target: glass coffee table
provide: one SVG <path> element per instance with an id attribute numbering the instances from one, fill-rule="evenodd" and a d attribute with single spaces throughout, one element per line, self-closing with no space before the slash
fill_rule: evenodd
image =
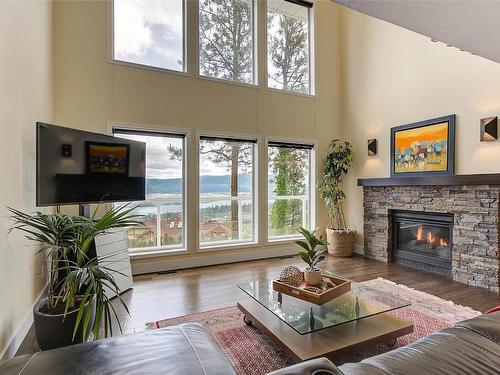
<path id="1" fill-rule="evenodd" d="M 398 337 L 414 332 L 412 324 L 387 313 L 394 310 L 409 306 L 409 302 L 351 281 L 351 291 L 336 298 L 322 305 L 317 305 L 273 290 L 272 280 L 261 279 L 248 282 L 243 282 L 237 285 L 249 297 L 238 302 L 237 307 L 243 312 L 245 322 L 259 328 L 284 349 L 297 362 L 323 356 L 330 356 L 358 348 L 364 345 L 372 345 L 383 341 L 388 345 L 394 345 Z"/>

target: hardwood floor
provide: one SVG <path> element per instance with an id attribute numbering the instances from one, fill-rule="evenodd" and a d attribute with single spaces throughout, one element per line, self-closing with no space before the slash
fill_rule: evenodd
<path id="1" fill-rule="evenodd" d="M 172 274 L 149 274 L 134 276 L 134 288 L 121 295 L 129 307 L 130 316 L 116 300 L 115 305 L 121 320 L 124 334 L 143 331 L 147 322 L 170 318 L 234 305 L 243 295 L 235 285 L 239 282 L 262 278 L 275 278 L 285 265 L 296 265 L 303 268 L 303 262 L 297 257 L 269 259 L 182 270 Z M 480 311 L 484 311 L 493 306 L 500 305 L 500 294 L 483 289 L 472 287 L 446 278 L 392 263 L 378 262 L 359 256 L 348 258 L 339 258 L 327 257 L 322 265 L 323 268 L 340 274 L 358 282 L 380 277 L 450 300 L 457 304 L 469 306 Z M 18 354 L 36 351 L 37 346 L 32 332 L 20 348 Z M 120 334 L 116 326 L 114 334 Z"/>

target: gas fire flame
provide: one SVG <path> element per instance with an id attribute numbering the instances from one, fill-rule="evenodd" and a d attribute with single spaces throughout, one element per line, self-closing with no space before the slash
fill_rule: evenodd
<path id="1" fill-rule="evenodd" d="M 433 236 L 431 232 L 427 232 L 425 235 L 425 240 L 429 245 L 433 245 L 436 241 L 437 240 L 436 236 Z M 424 238 L 423 228 L 424 227 L 420 226 L 417 228 L 416 239 L 418 241 L 422 241 Z M 439 241 L 439 245 L 442 246 L 447 246 L 447 242 L 442 238 L 440 238 Z"/>

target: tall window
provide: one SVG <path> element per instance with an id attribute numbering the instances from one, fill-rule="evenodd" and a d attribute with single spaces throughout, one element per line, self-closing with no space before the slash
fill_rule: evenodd
<path id="1" fill-rule="evenodd" d="M 307 94 L 311 93 L 311 56 L 310 19 L 312 3 L 301 0 L 268 0 L 267 18 L 268 50 L 268 86 L 272 88 Z"/>
<path id="2" fill-rule="evenodd" d="M 256 142 L 249 140 L 230 139 L 202 136 L 199 142 L 199 158 L 200 184 L 199 231 L 200 247 L 206 247 L 237 243 L 247 243 L 256 241 L 254 191 L 255 193 L 255 162 Z"/>
<path id="3" fill-rule="evenodd" d="M 311 186 L 314 186 L 311 171 L 312 146 L 308 145 L 273 142 L 269 142 L 268 148 L 268 235 L 270 240 L 288 239 L 297 237 L 297 231 L 299 227 L 311 228 L 312 224 L 311 213 Z"/>
<path id="4" fill-rule="evenodd" d="M 137 214 L 142 215 L 141 221 L 145 224 L 127 230 L 130 252 L 137 252 L 167 250 L 172 250 L 184 248 L 185 239 L 184 180 L 184 158 L 185 140 L 183 135 L 114 128 L 113 133 L 117 137 L 146 142 L 146 201 L 132 203 L 139 206 L 136 210 Z"/>
<path id="5" fill-rule="evenodd" d="M 200 75 L 221 79 L 246 83 L 254 83 L 254 4 L 253 0 L 199 0 L 199 71 Z"/>
<path id="6" fill-rule="evenodd" d="M 178 71 L 185 71 L 184 24 L 184 0 L 113 0 L 113 59 L 130 63 Z"/>

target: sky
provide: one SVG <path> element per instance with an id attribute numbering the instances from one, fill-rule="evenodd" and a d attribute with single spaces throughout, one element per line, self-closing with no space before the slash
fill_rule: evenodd
<path id="1" fill-rule="evenodd" d="M 146 152 L 147 178 L 152 179 L 169 179 L 182 177 L 182 162 L 172 158 L 172 154 L 169 151 L 169 145 L 178 149 L 182 148 L 182 139 L 178 138 L 168 138 L 162 137 L 125 134 L 119 134 L 118 137 L 133 140 L 144 142 L 146 143 Z M 200 171 L 201 175 L 208 175 L 217 176 L 230 174 L 230 170 L 226 163 L 215 163 L 210 161 L 208 157 L 202 157 L 200 161 Z"/>
<path id="2" fill-rule="evenodd" d="M 150 65 L 162 68 L 177 70 L 182 70 L 183 48 L 182 32 L 183 28 L 182 22 L 183 18 L 182 0 L 114 0 L 114 57 L 119 60 Z"/>

